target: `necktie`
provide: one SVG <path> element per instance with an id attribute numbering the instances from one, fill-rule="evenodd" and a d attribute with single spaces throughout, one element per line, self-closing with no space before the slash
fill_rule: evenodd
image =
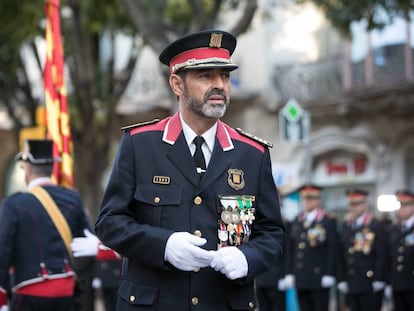
<path id="1" fill-rule="evenodd" d="M 193 141 L 196 147 L 195 152 L 193 156 L 197 171 L 197 173 L 201 174 L 202 176 L 206 171 L 206 165 L 204 155 L 201 147 L 204 142 L 204 138 L 200 136 L 196 136 Z"/>

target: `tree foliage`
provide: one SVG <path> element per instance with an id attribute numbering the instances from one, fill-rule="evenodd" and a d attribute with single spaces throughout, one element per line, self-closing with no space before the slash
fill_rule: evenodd
<path id="1" fill-rule="evenodd" d="M 343 34 L 348 37 L 350 36 L 350 27 L 352 22 L 358 22 L 364 20 L 367 22 L 367 30 L 381 29 L 391 22 L 394 17 L 401 16 L 407 19 L 410 19 L 410 13 L 414 8 L 414 3 L 410 0 L 366 0 L 362 1 L 344 0 L 297 0 L 298 3 L 311 2 L 322 9 L 327 17 L 335 28 L 336 28 Z"/>
<path id="2" fill-rule="evenodd" d="M 139 53 L 138 49 L 130 50 L 128 63 L 121 71 L 115 67 L 116 56 L 115 49 L 117 33 L 123 32 L 133 37 L 138 35 L 157 52 L 174 38 L 187 32 L 213 27 L 219 24 L 220 12 L 242 7 L 242 14 L 234 22 L 232 30 L 237 35 L 246 30 L 252 19 L 257 7 L 257 0 L 246 0 L 242 1 L 228 0 L 125 0 L 121 1 L 111 0 L 104 1 L 92 0 L 61 0 L 62 15 L 61 19 L 65 58 L 72 89 L 68 92 L 68 100 L 71 117 L 72 134 L 75 152 L 75 175 L 76 183 L 93 218 L 99 205 L 102 189 L 102 179 L 110 161 L 110 135 L 117 124 L 115 108 L 131 76 L 136 58 Z M 10 115 L 15 121 L 16 134 L 22 126 L 33 126 L 35 108 L 42 103 L 43 99 L 33 95 L 28 73 L 24 67 L 24 61 L 20 53 L 23 44 L 30 46 L 34 52 L 38 51 L 35 42 L 36 37 L 44 35 L 44 0 L 2 0 L 0 4 L 0 16 L 3 26 L 0 30 L 0 89 L 1 94 L 0 103 L 8 108 Z M 102 62 L 103 36 L 112 39 L 106 42 L 105 51 L 112 57 L 104 63 Z M 39 69 L 42 65 L 41 56 L 36 54 Z M 25 122 L 23 117 L 28 115 L 31 122 Z"/>

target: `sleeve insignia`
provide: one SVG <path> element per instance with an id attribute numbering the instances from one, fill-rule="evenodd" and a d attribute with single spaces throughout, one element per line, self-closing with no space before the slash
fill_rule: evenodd
<path id="1" fill-rule="evenodd" d="M 143 122 L 130 125 L 122 127 L 121 126 L 121 130 L 125 132 L 138 127 L 147 125 L 159 122 L 161 120 L 159 119 L 154 119 L 152 120 Z"/>
<path id="2" fill-rule="evenodd" d="M 268 146 L 266 147 L 272 148 L 273 146 L 273 144 L 272 143 L 267 141 L 252 134 L 248 133 L 243 130 L 239 128 L 236 128 L 237 131 L 242 135 L 258 142 L 263 145 Z"/>

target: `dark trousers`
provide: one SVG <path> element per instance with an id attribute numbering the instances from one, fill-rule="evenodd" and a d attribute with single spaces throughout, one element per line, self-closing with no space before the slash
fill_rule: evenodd
<path id="1" fill-rule="evenodd" d="M 285 292 L 279 291 L 276 287 L 256 287 L 256 294 L 259 306 L 259 311 L 285 311 Z"/>
<path id="2" fill-rule="evenodd" d="M 19 295 L 15 294 L 17 295 L 13 295 L 10 308 L 10 311 L 70 311 L 74 311 L 74 301 L 73 297 L 58 297 L 54 298 L 44 297 L 40 297 L 23 295 Z"/>
<path id="3" fill-rule="evenodd" d="M 329 297 L 330 289 L 321 288 L 319 289 L 309 290 L 297 289 L 298 299 L 301 311 L 329 311 Z"/>
<path id="4" fill-rule="evenodd" d="M 383 297 L 383 290 L 378 292 L 372 293 L 350 294 L 347 295 L 347 305 L 351 311 L 380 311 L 381 309 Z"/>
<path id="5" fill-rule="evenodd" d="M 116 310 L 117 292 L 117 288 L 107 288 L 103 287 L 102 290 L 102 294 L 104 302 L 105 307 L 105 311 L 114 311 Z"/>
<path id="6" fill-rule="evenodd" d="M 414 311 L 414 291 L 405 291 L 401 292 L 393 292 L 394 307 L 393 311 Z"/>

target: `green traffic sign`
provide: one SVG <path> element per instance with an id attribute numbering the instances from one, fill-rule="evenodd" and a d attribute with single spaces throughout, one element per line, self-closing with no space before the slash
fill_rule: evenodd
<path id="1" fill-rule="evenodd" d="M 299 105 L 295 99 L 289 99 L 287 103 L 285 105 L 282 110 L 282 114 L 291 122 L 296 122 L 301 118 L 303 114 L 303 110 L 300 105 Z"/>

